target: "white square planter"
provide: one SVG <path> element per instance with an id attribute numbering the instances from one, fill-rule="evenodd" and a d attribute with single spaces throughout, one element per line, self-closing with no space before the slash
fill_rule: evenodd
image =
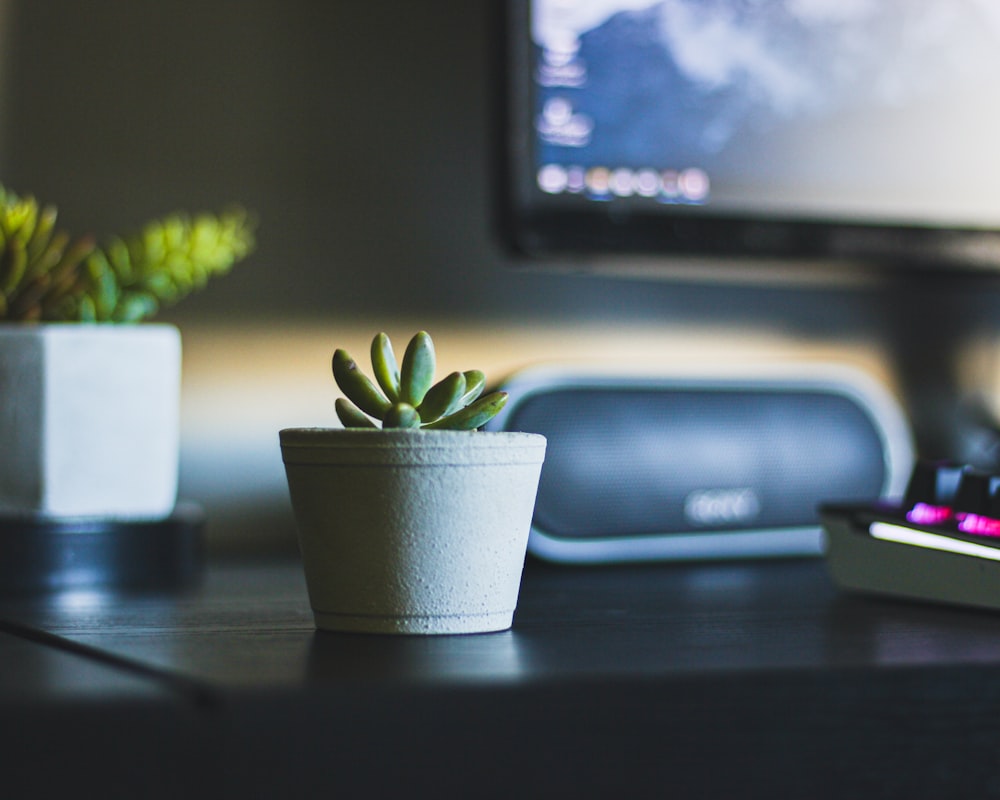
<path id="1" fill-rule="evenodd" d="M 131 519 L 162 518 L 170 514 L 176 502 L 178 462 L 181 346 L 178 329 L 168 325 L 9 324 L 0 326 L 0 514 L 63 517 L 94 516 Z"/>

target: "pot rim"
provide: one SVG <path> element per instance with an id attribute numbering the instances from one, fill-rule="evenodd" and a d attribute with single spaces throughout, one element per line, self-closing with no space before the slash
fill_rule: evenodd
<path id="1" fill-rule="evenodd" d="M 457 443 L 485 441 L 489 440 L 494 447 L 498 439 L 517 439 L 528 445 L 533 441 L 540 444 L 546 438 L 541 434 L 516 431 L 488 431 L 480 430 L 466 431 L 442 429 L 386 429 L 311 427 L 294 427 L 279 430 L 279 436 L 282 442 L 298 446 L 407 446 L 417 447 L 428 446 L 442 446 L 453 441 Z"/>
<path id="2" fill-rule="evenodd" d="M 385 463 L 458 463 L 467 461 L 477 463 L 542 463 L 547 439 L 541 434 L 512 431 L 400 430 L 324 428 L 287 428 L 279 431 L 279 440 L 284 463 L 316 463 L 324 461 L 338 463 L 379 461 Z"/>
<path id="3" fill-rule="evenodd" d="M 71 337 L 75 336 L 112 338 L 129 336 L 135 338 L 169 337 L 179 340 L 181 335 L 178 326 L 172 323 L 156 321 L 143 321 L 132 323 L 103 321 L 99 322 L 65 321 L 42 322 L 0 321 L 0 339 L 6 340 L 29 339 L 41 339 L 53 337 Z"/>

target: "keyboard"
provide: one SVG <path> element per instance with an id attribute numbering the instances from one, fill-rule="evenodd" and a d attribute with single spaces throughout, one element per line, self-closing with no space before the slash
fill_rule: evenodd
<path id="1" fill-rule="evenodd" d="M 913 469 L 904 498 L 898 502 L 874 502 L 867 504 L 827 503 L 818 509 L 824 527 L 826 557 L 833 580 L 844 590 L 901 597 L 922 601 L 1000 609 L 1000 476 L 963 465 L 946 462 L 919 461 Z"/>

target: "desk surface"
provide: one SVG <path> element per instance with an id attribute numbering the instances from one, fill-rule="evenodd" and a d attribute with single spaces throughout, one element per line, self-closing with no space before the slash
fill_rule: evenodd
<path id="1" fill-rule="evenodd" d="M 393 637 L 315 632 L 298 563 L 214 565 L 195 590 L 174 595 L 130 596 L 84 593 L 0 602 L 0 703 L 0 743 L 24 781 L 55 780 L 38 762 L 60 744 L 74 752 L 73 768 L 126 792 L 188 791 L 194 774 L 212 792 L 288 795 L 289 786 L 364 789 L 372 796 L 418 787 L 464 796 L 536 796 L 548 790 L 563 796 L 660 796 L 670 786 L 684 796 L 785 796 L 784 791 L 814 798 L 848 790 L 870 796 L 929 795 L 969 788 L 977 798 L 1000 794 L 1000 614 L 842 594 L 831 583 L 821 560 L 750 563 L 569 568 L 528 562 L 513 630 L 496 634 L 449 637 Z"/>

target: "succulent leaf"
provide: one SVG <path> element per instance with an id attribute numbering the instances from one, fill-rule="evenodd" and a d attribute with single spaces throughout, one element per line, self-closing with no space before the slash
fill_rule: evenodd
<path id="1" fill-rule="evenodd" d="M 63 257 L 64 252 L 70 241 L 69 235 L 63 231 L 56 231 L 49 239 L 45 247 L 33 258 L 29 255 L 30 262 L 24 280 L 29 281 L 46 274 L 55 268 Z"/>
<path id="2" fill-rule="evenodd" d="M 335 409 L 339 419 L 345 428 L 376 428 L 375 423 L 366 415 L 358 409 L 355 405 L 345 398 L 337 398 L 335 402 Z"/>
<path id="3" fill-rule="evenodd" d="M 27 251 L 28 259 L 33 263 L 37 263 L 40 256 L 47 248 L 53 237 L 57 214 L 56 210 L 50 206 L 42 209 L 38 212 L 38 217 L 34 231 L 27 245 Z"/>
<path id="4" fill-rule="evenodd" d="M 412 429 L 420 427 L 421 423 L 421 419 L 419 413 L 412 405 L 403 402 L 399 402 L 391 405 L 384 417 L 383 422 L 383 428 L 393 428 Z"/>
<path id="5" fill-rule="evenodd" d="M 136 322 L 154 315 L 160 307 L 157 300 L 152 294 L 133 292 L 121 300 L 115 312 L 121 322 Z"/>
<path id="6" fill-rule="evenodd" d="M 24 243 L 18 239 L 13 239 L 8 244 L 6 256 L 4 260 L 2 274 L 2 284 L 0 290 L 6 295 L 12 292 L 23 279 L 27 265 L 27 254 Z"/>
<path id="7" fill-rule="evenodd" d="M 465 392 L 461 400 L 461 405 L 466 406 L 480 397 L 486 385 L 486 378 L 484 373 L 478 370 L 469 370 L 464 373 L 466 384 Z"/>
<path id="8" fill-rule="evenodd" d="M 408 345 L 403 357 L 400 382 L 400 400 L 416 407 L 420 405 L 432 384 L 436 365 L 436 358 L 432 340 L 426 332 L 422 331 L 414 335 Z"/>
<path id="9" fill-rule="evenodd" d="M 418 409 L 421 418 L 424 423 L 430 423 L 458 409 L 466 390 L 466 379 L 462 372 L 453 372 L 429 389 Z"/>
<path id="10" fill-rule="evenodd" d="M 377 419 L 383 419 L 391 404 L 379 391 L 373 383 L 362 373 L 354 359 L 344 350 L 339 348 L 335 351 L 332 361 L 332 370 L 336 383 L 347 397 L 352 402 L 365 413 Z"/>
<path id="11" fill-rule="evenodd" d="M 371 350 L 371 357 L 373 372 L 378 383 L 388 399 L 392 402 L 397 402 L 399 398 L 400 386 L 400 377 L 398 364 L 389 337 L 383 332 L 379 332 L 372 341 Z"/>
<path id="12" fill-rule="evenodd" d="M 494 392 L 479 399 L 470 405 L 425 426 L 426 428 L 433 429 L 471 430 L 477 429 L 496 416 L 506 403 L 508 396 L 506 392 Z"/>

